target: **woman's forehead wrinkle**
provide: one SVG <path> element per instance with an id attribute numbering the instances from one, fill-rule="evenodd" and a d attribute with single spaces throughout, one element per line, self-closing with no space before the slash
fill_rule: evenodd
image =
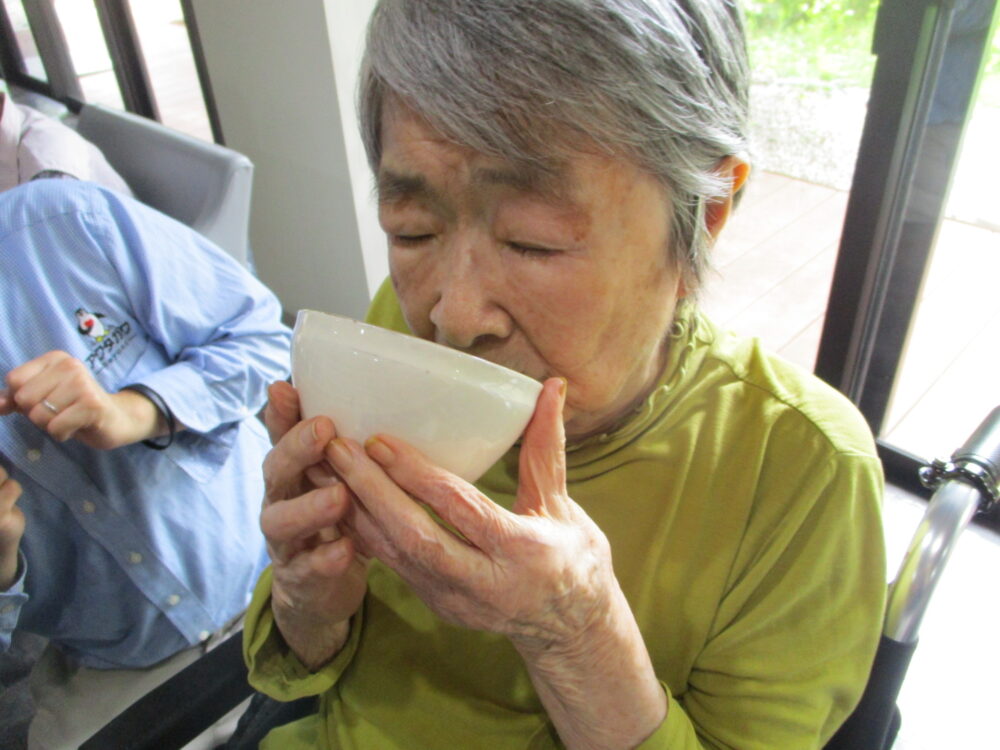
<path id="1" fill-rule="evenodd" d="M 541 170 L 514 166 L 502 166 L 500 167 L 478 167 L 473 170 L 472 181 L 474 187 L 488 187 L 493 186 L 506 187 L 522 193 L 533 194 L 557 204 L 574 205 L 571 196 L 571 186 L 569 176 L 561 171 L 558 176 Z"/>
<path id="2" fill-rule="evenodd" d="M 523 192 L 536 191 L 540 178 L 537 174 L 526 169 L 520 169 L 512 167 L 477 167 L 473 172 L 473 183 L 479 185 L 492 185 L 509 187 Z"/>

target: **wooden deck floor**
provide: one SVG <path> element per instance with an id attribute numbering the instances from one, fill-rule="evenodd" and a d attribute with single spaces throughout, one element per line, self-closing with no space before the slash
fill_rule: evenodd
<path id="1" fill-rule="evenodd" d="M 1000 348 L 997 333 L 1000 329 L 1000 233 L 948 219 L 943 223 L 923 291 L 882 437 L 922 457 L 949 455 L 1000 401 Z M 745 199 L 722 234 L 715 252 L 716 272 L 706 286 L 701 305 L 719 323 L 743 334 L 759 336 L 769 349 L 811 370 L 815 361 L 847 200 L 846 192 L 765 172 L 751 181 Z"/>
<path id="2" fill-rule="evenodd" d="M 810 370 L 815 360 L 847 197 L 845 192 L 764 172 L 747 185 L 747 194 L 720 237 L 714 252 L 714 273 L 706 285 L 701 304 L 715 321 L 742 334 L 759 336 L 770 349 Z"/>

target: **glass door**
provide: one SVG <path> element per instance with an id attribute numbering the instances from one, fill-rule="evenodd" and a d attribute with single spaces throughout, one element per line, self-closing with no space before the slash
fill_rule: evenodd
<path id="1" fill-rule="evenodd" d="M 920 460 L 951 453 L 1000 400 L 999 357 L 995 327 L 1000 320 L 1000 255 L 996 187 L 988 183 L 996 148 L 986 144 L 997 134 L 996 65 L 993 55 L 997 0 L 885 0 L 878 14 L 873 47 L 878 57 L 816 367 L 817 373 L 842 390 L 859 405 L 878 437 L 889 476 L 901 482 L 913 477 Z"/>
<path id="2" fill-rule="evenodd" d="M 922 231 L 932 233 L 931 252 L 890 394 L 881 433 L 886 442 L 925 458 L 957 447 L 992 408 L 1000 404 L 1000 228 L 1000 190 L 991 176 L 1000 173 L 1000 152 L 995 145 L 1000 129 L 1000 52 L 996 30 L 978 86 L 971 85 L 982 32 L 990 27 L 988 3 L 969 4 L 958 9 L 952 20 L 949 41 L 924 135 L 921 169 L 914 176 L 909 213 L 911 223 L 928 222 Z M 935 185 L 948 182 L 952 174 L 942 213 L 938 217 Z M 971 98 L 968 120 L 964 119 L 964 98 Z"/>

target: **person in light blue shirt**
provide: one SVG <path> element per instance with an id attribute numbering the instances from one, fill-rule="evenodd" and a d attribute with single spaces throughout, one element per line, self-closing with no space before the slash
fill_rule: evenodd
<path id="1" fill-rule="evenodd" d="M 15 629 L 40 634 L 79 666 L 102 669 L 143 668 L 208 639 L 243 611 L 267 556 L 257 520 L 263 491 L 261 465 L 270 444 L 255 414 L 265 402 L 267 385 L 287 377 L 290 332 L 281 322 L 277 298 L 238 263 L 192 230 L 133 200 L 86 182 L 42 179 L 0 194 L 0 449 L 0 463 L 24 491 L 17 503 L 25 520 L 14 578 L 0 596 L 0 647 L 6 648 Z"/>

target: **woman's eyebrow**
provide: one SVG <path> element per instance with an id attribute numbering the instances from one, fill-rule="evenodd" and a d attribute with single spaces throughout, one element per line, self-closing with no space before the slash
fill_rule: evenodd
<path id="1" fill-rule="evenodd" d="M 386 169 L 379 170 L 376 188 L 379 203 L 390 202 L 410 198 L 417 198 L 432 199 L 436 196 L 428 184 L 425 178 L 419 175 L 408 175 L 399 173 Z"/>
<path id="2" fill-rule="evenodd" d="M 571 196 L 571 185 L 565 175 L 548 173 L 533 168 L 505 167 L 478 167 L 473 170 L 469 191 L 496 186 L 510 188 L 520 193 L 534 195 L 557 207 L 574 209 L 578 206 Z M 433 187 L 423 175 L 398 172 L 388 168 L 381 168 L 378 174 L 376 187 L 377 199 L 380 204 L 387 204 L 405 200 L 417 200 L 426 203 L 429 207 L 443 210 L 448 205 L 443 195 Z"/>

